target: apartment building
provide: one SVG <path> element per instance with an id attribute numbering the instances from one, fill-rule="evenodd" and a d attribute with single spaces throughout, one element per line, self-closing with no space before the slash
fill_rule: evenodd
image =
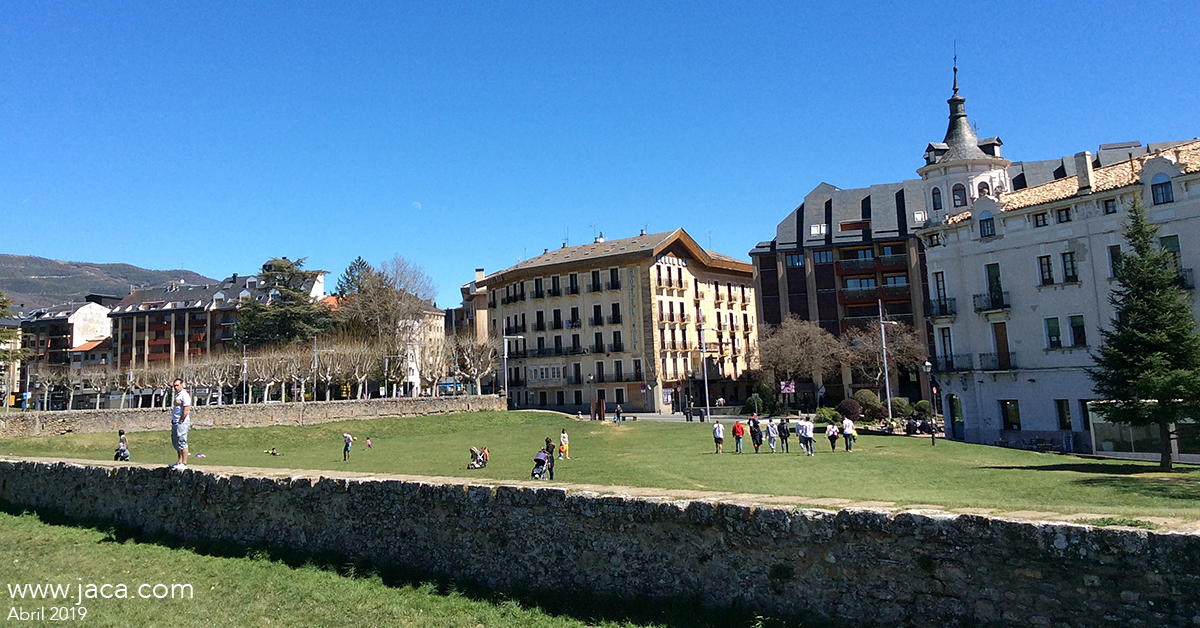
<path id="1" fill-rule="evenodd" d="M 72 303 L 34 310 L 27 313 L 21 321 L 22 345 L 29 354 L 26 364 L 30 365 L 69 366 L 72 362 L 72 350 L 86 343 L 107 339 L 111 333 L 108 321 L 109 308 L 96 302 L 86 302 Z"/>
<path id="2" fill-rule="evenodd" d="M 1114 267 L 1124 246 L 1123 229 L 1129 204 L 1137 197 L 1159 229 L 1159 246 L 1176 254 L 1180 283 L 1195 299 L 1193 270 L 1200 258 L 1200 168 L 1200 141 L 1142 145 L 1137 142 L 1102 146 L 1099 156 L 1086 151 L 1075 155 L 1074 175 L 1012 192 L 973 194 L 965 207 L 934 212 L 934 223 L 919 232 L 926 244 L 935 314 L 932 318 L 937 366 L 946 397 L 945 409 L 955 435 L 972 442 L 1027 442 L 1036 438 L 1073 451 L 1092 451 L 1094 436 L 1096 453 L 1118 450 L 1124 438 L 1094 433 L 1087 403 L 1094 397 L 1086 369 L 1114 312 L 1107 298 L 1115 286 Z"/>
<path id="3" fill-rule="evenodd" d="M 513 405 L 587 411 L 594 399 L 612 410 L 619 403 L 626 412 L 669 412 L 694 399 L 697 406 L 704 405 L 702 384 L 707 371 L 711 401 L 722 398 L 731 404 L 745 401 L 753 384 L 745 374 L 757 365 L 754 357 L 756 309 L 752 267 L 747 263 L 700 247 L 685 231 L 679 230 L 608 241 L 602 235 L 589 244 L 551 250 L 504 270 L 476 279 L 472 293 L 486 295 L 487 311 L 475 314 L 486 318 L 488 335 L 503 336 L 508 368 L 499 375 Z"/>

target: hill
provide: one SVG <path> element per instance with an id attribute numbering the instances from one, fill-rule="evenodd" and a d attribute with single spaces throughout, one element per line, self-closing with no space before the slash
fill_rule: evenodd
<path id="1" fill-rule="evenodd" d="M 20 303 L 27 310 L 73 301 L 81 301 L 85 295 L 93 293 L 121 296 L 128 294 L 132 288 L 142 288 L 182 281 L 192 284 L 216 283 L 215 281 L 188 270 L 150 270 L 126 264 L 98 264 L 55 260 L 31 256 L 0 254 L 0 291 L 14 301 L 14 311 Z"/>

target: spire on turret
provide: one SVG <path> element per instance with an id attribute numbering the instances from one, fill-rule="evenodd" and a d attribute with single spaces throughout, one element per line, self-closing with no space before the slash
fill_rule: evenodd
<path id="1" fill-rule="evenodd" d="M 953 72 L 953 97 L 958 95 L 957 66 L 957 56 L 955 53 L 954 57 Z"/>

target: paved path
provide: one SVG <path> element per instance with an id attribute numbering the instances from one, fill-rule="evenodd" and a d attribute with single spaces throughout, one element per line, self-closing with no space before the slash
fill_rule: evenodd
<path id="1" fill-rule="evenodd" d="M 342 478 L 385 479 L 439 483 L 484 485 L 551 486 L 572 491 L 588 491 L 600 494 L 672 499 L 707 500 L 794 507 L 833 511 L 850 508 L 867 508 L 892 512 L 920 512 L 926 514 L 969 514 L 1024 521 L 1069 522 L 1114 516 L 1092 513 L 1067 514 L 1044 511 L 1009 511 L 985 508 L 948 508 L 933 504 L 898 504 L 886 501 L 860 501 L 838 498 L 813 498 L 800 496 L 760 494 L 583 484 L 524 480 L 504 480 L 481 477 L 428 476 L 303 469 L 291 469 L 198 465 L 190 470 L 225 475 L 246 475 L 275 478 Z M 1 461 L 69 462 L 83 466 L 161 468 L 165 465 L 138 464 L 96 460 L 30 457 L 0 456 Z M 1200 521 L 1165 517 L 1140 516 L 1135 518 L 1159 525 L 1156 531 L 1171 531 L 1200 535 Z"/>

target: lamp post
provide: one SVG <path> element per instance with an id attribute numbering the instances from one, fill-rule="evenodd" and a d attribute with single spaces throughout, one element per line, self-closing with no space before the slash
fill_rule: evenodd
<path id="1" fill-rule="evenodd" d="M 931 391 L 931 409 L 933 412 L 933 416 L 931 419 L 931 446 L 936 446 L 936 420 L 938 407 L 934 405 L 936 400 L 936 393 L 934 393 L 930 376 L 933 366 L 927 358 L 921 366 L 923 371 L 926 375 L 930 385 Z"/>
<path id="2" fill-rule="evenodd" d="M 897 321 L 885 321 L 883 315 L 882 301 L 880 298 L 878 302 L 883 364 L 884 372 L 886 399 L 883 401 L 887 409 L 889 426 L 894 419 L 890 401 L 892 397 L 890 386 L 890 381 L 888 365 L 885 326 L 887 324 L 898 325 Z"/>
<path id="3" fill-rule="evenodd" d="M 705 330 L 702 325 L 698 327 L 700 345 L 701 359 L 701 365 L 703 372 L 705 395 L 705 416 L 701 418 L 702 422 L 711 416 L 711 407 L 709 391 L 709 386 L 707 370 L 707 355 L 705 337 Z"/>

